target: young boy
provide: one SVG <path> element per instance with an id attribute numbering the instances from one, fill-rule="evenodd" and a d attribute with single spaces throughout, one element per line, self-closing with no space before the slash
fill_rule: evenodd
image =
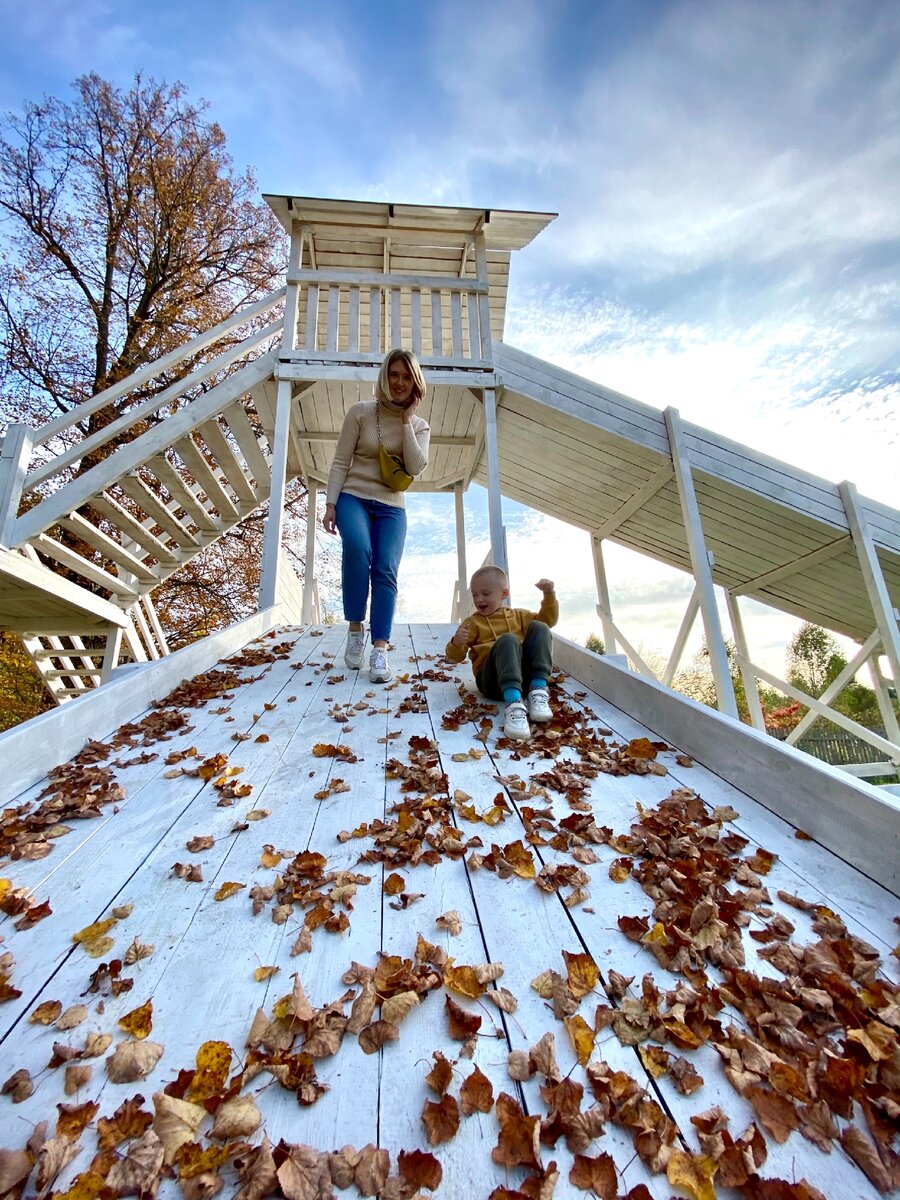
<path id="1" fill-rule="evenodd" d="M 461 663 L 468 654 L 471 659 L 477 687 L 486 698 L 506 701 L 504 734 L 512 740 L 526 740 L 531 734 L 529 722 L 543 723 L 553 718 L 549 703 L 548 681 L 552 668 L 552 642 L 550 627 L 556 624 L 559 612 L 553 581 L 540 579 L 535 586 L 544 594 L 538 613 L 523 609 L 504 607 L 503 602 L 509 595 L 508 580 L 504 570 L 494 566 L 484 566 L 473 574 L 470 587 L 476 611 L 461 624 L 446 647 L 446 655 L 452 662 Z M 522 694 L 527 694 L 527 709 Z"/>

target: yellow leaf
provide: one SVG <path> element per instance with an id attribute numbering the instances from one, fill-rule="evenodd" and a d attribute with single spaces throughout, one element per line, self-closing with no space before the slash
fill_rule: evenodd
<path id="1" fill-rule="evenodd" d="M 118 923 L 114 917 L 110 917 L 92 924 L 72 935 L 72 941 L 82 944 L 98 940 Z"/>
<path id="2" fill-rule="evenodd" d="M 138 1040 L 144 1040 L 152 1030 L 152 999 L 149 999 L 146 1003 L 133 1010 L 118 1020 L 118 1025 Z"/>
<path id="3" fill-rule="evenodd" d="M 270 814 L 270 810 L 262 809 L 247 811 L 244 818 L 249 821 L 258 821 L 267 818 Z"/>
<path id="4" fill-rule="evenodd" d="M 261 966 L 255 969 L 254 974 L 255 979 L 259 982 L 267 980 L 279 972 L 280 968 L 277 966 Z"/>
<path id="5" fill-rule="evenodd" d="M 44 1002 L 35 1008 L 29 1016 L 29 1022 L 49 1026 L 59 1017 L 62 1012 L 62 1005 L 59 1000 Z"/>
<path id="6" fill-rule="evenodd" d="M 449 966 L 444 969 L 444 983 L 449 990 L 473 999 L 477 998 L 483 994 L 486 988 L 478 979 L 473 966 L 463 966 L 457 967 Z"/>
<path id="7" fill-rule="evenodd" d="M 217 901 L 222 901 L 234 895 L 245 887 L 245 884 L 236 882 L 225 882 L 219 888 L 213 897 Z"/>
<path id="8" fill-rule="evenodd" d="M 716 1163 L 711 1157 L 704 1155 L 690 1155 L 679 1149 L 674 1147 L 668 1160 L 666 1171 L 669 1182 L 674 1186 L 682 1188 L 695 1200 L 716 1200 L 716 1191 L 713 1185 L 713 1178 L 718 1168 Z"/>
<path id="9" fill-rule="evenodd" d="M 579 999 L 594 989 L 599 981 L 599 969 L 589 954 L 563 951 L 563 956 L 566 962 L 569 989 L 575 998 Z"/>
<path id="10" fill-rule="evenodd" d="M 571 1042 L 579 1062 L 583 1067 L 587 1064 L 593 1051 L 596 1033 L 579 1013 L 563 1020 Z"/>
<path id="11" fill-rule="evenodd" d="M 642 944 L 668 944 L 668 939 L 663 924 L 658 921 L 641 939 Z"/>
<path id="12" fill-rule="evenodd" d="M 193 1100 L 204 1100 L 222 1090 L 227 1080 L 232 1061 L 232 1049 L 226 1042 L 211 1040 L 202 1044 L 196 1055 L 197 1069 L 187 1094 Z"/>

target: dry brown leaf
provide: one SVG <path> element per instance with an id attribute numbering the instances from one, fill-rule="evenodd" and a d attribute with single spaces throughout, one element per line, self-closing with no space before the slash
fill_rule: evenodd
<path id="1" fill-rule="evenodd" d="M 212 848 L 215 844 L 215 838 L 210 835 L 197 835 L 189 840 L 186 844 L 188 851 L 192 853 L 198 853 L 204 850 Z"/>
<path id="2" fill-rule="evenodd" d="M 489 1112 L 493 1105 L 493 1089 L 489 1079 L 484 1074 L 476 1064 L 473 1069 L 460 1088 L 460 1107 L 463 1115 L 468 1116 L 477 1111 L 484 1113 Z"/>
<path id="3" fill-rule="evenodd" d="M 359 1153 L 359 1161 L 354 1170 L 354 1181 L 362 1196 L 375 1196 L 379 1194 L 384 1186 L 390 1170 L 390 1156 L 387 1150 L 368 1144 Z"/>
<path id="4" fill-rule="evenodd" d="M 55 1024 L 57 1030 L 68 1030 L 76 1027 L 82 1023 L 88 1016 L 88 1011 L 87 1006 L 80 1004 L 71 1006 L 61 1013 Z"/>
<path id="5" fill-rule="evenodd" d="M 382 1047 L 387 1043 L 399 1040 L 399 1028 L 395 1023 L 385 1020 L 378 1020 L 365 1027 L 360 1033 L 358 1039 L 361 1049 L 367 1054 L 371 1054 Z"/>
<path id="6" fill-rule="evenodd" d="M 84 1052 L 84 1057 L 98 1057 L 106 1052 L 113 1040 L 111 1035 L 103 1033 L 90 1033 L 86 1038 Z"/>
<path id="7" fill-rule="evenodd" d="M 163 1148 L 165 1163 L 171 1164 L 181 1146 L 193 1140 L 200 1125 L 207 1115 L 206 1109 L 202 1105 L 194 1104 L 162 1092 L 157 1092 L 152 1096 L 155 1112 L 153 1128 Z"/>
<path id="8" fill-rule="evenodd" d="M 614 1161 L 608 1153 L 602 1153 L 594 1157 L 575 1154 L 568 1181 L 575 1187 L 585 1191 L 591 1191 L 601 1200 L 615 1200 L 618 1195 L 618 1180 Z"/>
<path id="9" fill-rule="evenodd" d="M 81 1104 L 71 1105 L 63 1103 L 57 1105 L 59 1115 L 57 1120 L 56 1131 L 57 1136 L 64 1138 L 71 1142 L 75 1142 L 84 1130 L 94 1119 L 98 1111 L 99 1106 L 92 1100 Z"/>
<path id="10" fill-rule="evenodd" d="M 208 1136 L 215 1139 L 247 1138 L 259 1128 L 262 1119 L 253 1097 L 248 1094 L 244 1094 L 225 1101 L 216 1109 L 215 1122 Z"/>
<path id="11" fill-rule="evenodd" d="M 35 1182 L 38 1197 L 42 1198 L 47 1194 L 61 1171 L 80 1153 L 81 1147 L 79 1143 L 71 1141 L 64 1137 L 56 1137 L 44 1141 L 37 1154 L 37 1174 Z"/>
<path id="12" fill-rule="evenodd" d="M 25 1069 L 19 1069 L 5 1081 L 0 1090 L 0 1094 L 9 1095 L 13 1103 L 19 1103 L 26 1099 L 33 1093 L 34 1085 L 29 1072 Z M 0 1189 L 0 1195 L 4 1194 Z"/>
<path id="13" fill-rule="evenodd" d="M 266 1136 L 258 1148 L 252 1149 L 234 1159 L 234 1166 L 241 1181 L 242 1186 L 235 1195 L 234 1200 L 262 1200 L 273 1193 L 277 1186 L 277 1176 L 271 1144 Z"/>
<path id="14" fill-rule="evenodd" d="M 428 1152 L 414 1150 L 409 1152 L 401 1150 L 398 1155 L 398 1171 L 401 1178 L 410 1188 L 417 1189 L 425 1188 L 432 1191 L 436 1190 L 440 1185 L 442 1178 L 442 1166 L 436 1157 Z"/>
<path id="15" fill-rule="evenodd" d="M 447 931 L 453 936 L 457 936 L 461 933 L 462 927 L 462 923 L 457 910 L 451 910 L 436 918 L 435 923 L 438 927 Z"/>
<path id="16" fill-rule="evenodd" d="M 64 1091 L 66 1095 L 73 1095 L 90 1081 L 93 1069 L 90 1065 L 70 1065 L 65 1067 L 64 1078 Z"/>
<path id="17" fill-rule="evenodd" d="M 158 1187 L 160 1171 L 163 1165 L 164 1155 L 163 1146 L 153 1129 L 148 1129 L 139 1140 L 131 1145 L 125 1157 L 113 1164 L 107 1176 L 107 1184 L 120 1196 L 136 1196 L 153 1195 Z"/>
<path id="18" fill-rule="evenodd" d="M 110 1080 L 115 1083 L 129 1083 L 145 1077 L 153 1070 L 165 1050 L 162 1045 L 147 1041 L 127 1041 L 118 1044 L 114 1052 L 107 1060 L 107 1073 Z"/>
<path id="19" fill-rule="evenodd" d="M 434 1146 L 442 1144 L 452 1139 L 457 1133 L 460 1122 L 460 1108 L 455 1098 L 447 1093 L 438 1102 L 426 1101 L 421 1115 L 421 1119 L 427 1133 L 429 1143 Z"/>
<path id="20" fill-rule="evenodd" d="M 23 1184 L 31 1173 L 33 1165 L 32 1156 L 24 1150 L 18 1150 L 0 1149 L 0 1195 L 15 1194 L 14 1190 L 18 1184 Z"/>
<path id="21" fill-rule="evenodd" d="M 383 1002 L 381 1011 L 382 1019 L 387 1022 L 399 1024 L 409 1013 L 414 1008 L 420 1004 L 420 997 L 415 991 L 405 991 L 391 997 Z"/>

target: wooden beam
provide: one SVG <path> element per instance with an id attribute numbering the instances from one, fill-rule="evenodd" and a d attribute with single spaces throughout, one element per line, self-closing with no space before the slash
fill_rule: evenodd
<path id="1" fill-rule="evenodd" d="M 699 603 L 698 590 L 696 582 L 689 598 L 683 618 L 674 642 L 672 651 L 661 679 L 666 686 L 671 686 L 676 672 L 681 661 L 686 643 L 699 611 Z"/>
<path id="2" fill-rule="evenodd" d="M 595 532 L 595 536 L 601 540 L 607 538 L 664 487 L 672 479 L 674 472 L 671 463 L 666 463 L 648 479 L 646 483 L 632 494 Z"/>
<path id="3" fill-rule="evenodd" d="M 457 483 L 454 487 L 454 495 L 457 561 L 457 575 L 458 603 L 457 620 L 461 620 L 467 613 L 466 599 L 468 595 L 468 578 L 466 552 L 464 497 L 464 490 L 461 483 Z"/>
<path id="4" fill-rule="evenodd" d="M 828 685 L 818 699 L 821 704 L 829 706 L 845 687 L 878 649 L 881 642 L 880 632 L 876 629 L 852 658 L 832 681 Z M 795 744 L 811 727 L 820 714 L 811 708 L 790 732 L 785 740 L 789 744 Z"/>
<path id="5" fill-rule="evenodd" d="M 35 434 L 31 427 L 25 423 L 12 423 L 8 427 L 2 441 L 2 450 L 0 454 L 0 547 L 11 548 L 13 532 L 33 447 Z"/>
<path id="6" fill-rule="evenodd" d="M 749 653 L 738 598 L 726 591 L 726 601 L 731 621 L 737 651 L 741 657 L 740 669 L 752 725 L 762 732 L 766 731 L 765 721 L 759 697 L 755 674 L 744 665 L 745 661 L 749 662 Z"/>
<path id="7" fill-rule="evenodd" d="M 287 477 L 287 462 L 292 411 L 292 390 L 289 383 L 279 382 L 277 395 L 269 507 L 265 525 L 263 557 L 261 567 L 259 602 L 260 611 L 274 606 L 278 592 L 279 563 L 284 517 L 284 506 Z"/>
<path id="8" fill-rule="evenodd" d="M 105 621 L 112 625 L 123 626 L 127 620 L 119 607 L 17 552 L 0 548 L 0 578 L 5 577 L 17 587 L 30 588 L 40 594 L 46 594 L 58 602 L 73 610 L 73 614 L 81 614 L 88 618 L 89 623 Z M 82 633 L 86 631 L 84 623 L 75 632 Z M 10 624 L 4 622 L 4 627 L 13 628 Z"/>
<path id="9" fill-rule="evenodd" d="M 820 716 L 845 729 L 885 753 L 895 765 L 900 765 L 900 746 L 891 742 L 828 706 L 822 700 L 811 697 L 762 668 L 747 660 L 747 666 L 759 677 L 791 698 L 815 711 L 816 715 Z M 743 656 L 737 655 L 739 661 Z"/>
<path id="10" fill-rule="evenodd" d="M 500 485 L 500 471 L 497 426 L 497 407 L 496 392 L 494 388 L 485 388 L 483 394 L 485 439 L 488 469 L 488 502 L 491 549 L 493 564 L 508 572 L 502 513 L 502 501 Z"/>
<path id="11" fill-rule="evenodd" d="M 871 606 L 881 638 L 883 651 L 888 660 L 895 687 L 900 688 L 900 626 L 898 622 L 898 613 L 890 598 L 878 558 L 877 552 L 855 485 L 847 481 L 838 485 Z"/>
<path id="12" fill-rule="evenodd" d="M 596 611 L 601 620 L 603 631 L 604 652 L 608 654 L 613 654 L 617 652 L 616 627 L 612 619 L 611 610 L 611 605 L 601 539 L 596 535 L 591 535 L 591 546 L 598 600 Z"/>
<path id="13" fill-rule="evenodd" d="M 780 580 L 837 557 L 851 544 L 850 535 L 837 538 L 828 544 L 746 581 L 731 589 L 732 595 L 743 595 L 753 591 L 758 591 Z"/>
<path id="14" fill-rule="evenodd" d="M 302 619 L 305 624 L 313 622 L 316 554 L 317 505 L 318 495 L 318 488 L 316 484 L 307 483 L 308 492 L 307 499 L 307 514 L 306 547 L 303 587 L 302 610 Z"/>
<path id="15" fill-rule="evenodd" d="M 485 274 L 484 279 L 461 278 L 453 275 L 424 275 L 389 272 L 363 271 L 329 268 L 330 269 L 290 271 L 287 276 L 288 284 L 305 284 L 317 287 L 335 285 L 392 288 L 408 288 L 413 287 L 434 291 L 460 292 L 473 293 L 487 298 L 489 289 Z"/>
<path id="16" fill-rule="evenodd" d="M 739 719 L 716 601 L 709 553 L 706 546 L 683 428 L 678 411 L 671 407 L 666 409 L 664 415 L 674 470 L 680 498 L 685 530 L 694 576 L 698 586 L 698 596 L 720 711 L 735 719 Z"/>

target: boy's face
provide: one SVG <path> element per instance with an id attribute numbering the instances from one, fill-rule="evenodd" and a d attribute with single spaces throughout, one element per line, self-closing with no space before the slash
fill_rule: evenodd
<path id="1" fill-rule="evenodd" d="M 473 600 L 476 610 L 482 615 L 490 615 L 502 607 L 503 600 L 508 596 L 508 588 L 490 575 L 476 578 L 471 585 Z"/>

